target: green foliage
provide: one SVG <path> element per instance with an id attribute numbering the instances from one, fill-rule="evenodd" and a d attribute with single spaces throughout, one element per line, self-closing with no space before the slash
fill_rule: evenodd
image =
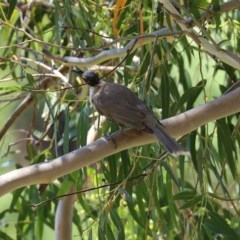
<path id="1" fill-rule="evenodd" d="M 13 191 L 11 202 L 5 201 L 0 213 L 0 239 L 49 239 L 54 236 L 54 218 L 59 199 L 48 202 L 35 209 L 31 205 L 66 193 L 74 183 L 77 190 L 86 190 L 77 194 L 73 216 L 73 235 L 80 239 L 205 239 L 240 239 L 239 210 L 239 147 L 238 114 L 207 124 L 188 135 L 181 142 L 191 151 L 191 158 L 181 157 L 174 159 L 170 156 L 160 159 L 163 149 L 157 143 L 124 151 L 104 159 L 99 163 L 76 171 L 55 181 L 40 195 L 37 186 L 30 186 Z M 29 101 L 18 115 L 14 130 L 20 135 L 7 131 L 0 143 L 1 161 L 1 172 L 10 171 L 9 164 L 13 159 L 17 168 L 55 158 L 87 144 L 87 135 L 90 128 L 96 122 L 98 117 L 92 107 L 85 100 L 87 90 L 77 84 L 75 77 L 70 74 L 71 68 L 66 66 L 61 69 L 59 61 L 49 61 L 42 52 L 46 47 L 50 53 L 60 56 L 76 56 L 86 58 L 94 56 L 104 50 L 123 47 L 134 37 L 144 34 L 149 34 L 163 27 L 168 27 L 173 30 L 173 18 L 158 1 L 127 1 L 118 14 L 117 22 L 113 23 L 113 17 L 117 9 L 106 1 L 55 1 L 51 4 L 35 0 L 31 4 L 12 1 L 0 4 L 1 23 L 0 62 L 1 73 L 0 96 L 1 125 L 4 126 L 9 116 L 30 96 Z M 103 71 L 98 71 L 102 77 L 109 71 L 107 67 L 118 66 L 115 71 L 105 79 L 126 85 L 143 98 L 159 117 L 166 118 L 188 110 L 220 96 L 239 79 L 239 72 L 202 51 L 192 40 L 183 33 L 175 36 L 168 36 L 143 45 L 129 54 L 125 59 L 111 59 L 102 63 Z M 200 24 L 197 31 L 210 41 L 204 34 L 204 29 L 223 49 L 238 53 L 240 44 L 238 10 L 217 14 L 213 13 L 211 20 L 201 22 L 199 18 L 203 10 L 212 7 L 213 11 L 219 11 L 222 1 L 214 0 L 209 6 L 209 1 L 182 1 L 182 6 L 175 0 L 175 6 L 184 17 L 198 20 Z M 118 129 L 115 124 L 105 122 L 102 127 L 96 126 L 99 137 Z M 71 89 L 63 80 L 52 76 L 55 68 L 76 88 Z M 20 139 L 24 146 L 9 143 Z M 27 134 L 22 137 L 20 129 L 24 129 Z M 118 34 L 113 31 L 113 25 Z M 19 158 L 25 159 L 22 163 Z"/>

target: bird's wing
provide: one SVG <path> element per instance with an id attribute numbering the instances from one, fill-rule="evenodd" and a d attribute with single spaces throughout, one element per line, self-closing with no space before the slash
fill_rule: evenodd
<path id="1" fill-rule="evenodd" d="M 107 83 L 102 85 L 102 87 L 92 96 L 92 101 L 95 107 L 100 113 L 100 114 L 104 115 L 108 118 L 120 124 L 125 125 L 131 126 L 137 129 L 142 129 L 146 128 L 145 122 L 146 118 L 146 114 L 150 112 L 152 114 L 151 110 L 147 107 L 145 103 L 141 100 L 133 93 L 129 89 L 124 86 L 117 84 Z"/>

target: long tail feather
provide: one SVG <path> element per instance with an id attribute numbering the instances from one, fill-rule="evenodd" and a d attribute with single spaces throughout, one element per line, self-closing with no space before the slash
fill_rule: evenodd
<path id="1" fill-rule="evenodd" d="M 169 136 L 163 129 L 159 127 L 155 127 L 155 128 L 151 130 L 153 130 L 155 136 L 159 139 L 160 143 L 164 146 L 169 153 L 174 156 L 185 155 L 189 155 L 189 151 L 185 149 L 182 145 Z"/>

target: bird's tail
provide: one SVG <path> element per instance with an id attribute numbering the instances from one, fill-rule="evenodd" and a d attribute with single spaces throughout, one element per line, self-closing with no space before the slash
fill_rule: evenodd
<path id="1" fill-rule="evenodd" d="M 155 136 L 159 139 L 160 143 L 164 146 L 169 153 L 174 156 L 185 155 L 189 155 L 189 151 L 186 149 L 179 143 L 172 138 L 166 133 L 162 127 L 158 127 L 156 126 L 153 130 Z"/>

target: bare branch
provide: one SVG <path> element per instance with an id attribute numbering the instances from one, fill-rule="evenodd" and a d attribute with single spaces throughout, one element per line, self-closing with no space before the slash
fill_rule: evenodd
<path id="1" fill-rule="evenodd" d="M 1 196 L 18 188 L 30 185 L 44 183 L 51 183 L 53 180 L 78 169 L 92 164 L 97 162 L 108 156 L 112 155 L 123 150 L 142 145 L 151 143 L 157 140 L 152 134 L 145 134 L 147 133 L 140 134 L 132 129 L 126 129 L 123 133 L 117 132 L 112 135 L 118 148 L 114 148 L 113 144 L 103 137 L 88 145 L 62 156 L 51 161 L 46 162 L 25 167 L 21 169 L 17 169 L 0 176 L 0 196 Z M 162 121 L 168 132 L 172 137 L 182 136 L 211 121 L 216 120 L 231 115 L 240 111 L 240 106 L 239 102 L 240 94 L 240 87 L 213 101 L 180 114 L 174 117 L 169 118 Z"/>
<path id="2" fill-rule="evenodd" d="M 29 93 L 23 100 L 16 108 L 8 118 L 3 126 L 0 130 L 0 141 L 4 136 L 5 134 L 15 121 L 20 114 L 31 105 L 34 99 L 34 93 Z M 68 81 L 60 71 L 64 71 L 64 68 L 61 68 L 57 70 L 53 70 L 53 69 L 44 64 L 39 63 L 41 62 L 30 60 L 32 59 L 28 59 L 26 60 L 32 61 L 36 64 L 41 64 L 41 66 L 45 68 L 51 72 L 55 74 L 55 78 L 56 76 L 62 79 L 67 86 L 72 86 L 66 81 Z M 56 80 L 55 82 L 52 77 L 45 77 L 45 78 L 38 82 L 36 87 L 38 90 L 45 89 L 46 89 L 52 85 L 56 84 Z M 25 58 L 21 58 L 25 60 L 27 59 Z"/>
<path id="3" fill-rule="evenodd" d="M 55 69 L 54 68 L 47 65 L 42 62 L 32 59 L 24 57 L 20 57 L 21 60 L 29 62 L 41 67 L 45 69 L 49 72 L 53 74 L 57 77 L 61 79 L 65 84 L 68 87 L 72 87 L 68 82 L 68 78 L 65 77 L 59 70 Z"/>
<path id="4" fill-rule="evenodd" d="M 0 131 L 0 141 L 4 136 L 5 134 L 15 121 L 22 112 L 30 105 L 33 100 L 33 96 L 32 94 L 28 94 L 18 107 L 16 108 L 8 118 Z"/>
<path id="5" fill-rule="evenodd" d="M 156 40 L 164 37 L 177 35 L 186 34 L 194 40 L 205 51 L 211 55 L 216 56 L 219 60 L 224 62 L 229 65 L 237 69 L 240 69 L 240 58 L 236 55 L 218 47 L 218 45 L 212 41 L 209 41 L 203 37 L 198 34 L 193 28 L 197 24 L 192 18 L 184 19 L 172 4 L 171 1 L 161 0 L 166 10 L 175 18 L 178 23 L 182 28 L 182 31 L 177 30 L 177 25 L 173 24 L 171 28 L 167 27 L 158 30 L 146 35 L 134 37 L 125 47 L 119 48 L 115 48 L 108 50 L 103 50 L 98 54 L 92 57 L 86 58 L 80 58 L 69 56 L 61 57 L 52 55 L 48 51 L 44 50 L 43 52 L 45 56 L 49 58 L 63 63 L 70 66 L 77 66 L 80 68 L 85 68 L 93 66 L 101 63 L 107 60 L 124 57 L 128 54 L 130 50 L 133 51 L 142 46 Z M 235 0 L 222 4 L 219 11 L 215 12 L 211 8 L 207 11 L 203 12 L 201 19 L 204 21 L 213 17 L 214 15 L 223 13 L 224 12 L 231 11 L 240 7 L 240 2 Z"/>
<path id="6" fill-rule="evenodd" d="M 190 21 L 191 22 L 196 23 L 191 19 L 185 20 L 177 10 L 174 6 L 171 1 L 162 0 L 160 1 L 164 6 L 164 7 L 171 15 L 187 35 L 193 39 L 198 46 L 201 46 L 204 51 L 220 60 L 221 61 L 233 67 L 233 68 L 240 69 L 240 58 L 236 55 L 230 52 L 220 48 L 204 29 L 203 27 L 200 28 L 204 35 L 203 36 L 198 34 L 193 28 L 189 26 Z M 240 1 L 239 3 L 238 1 L 239 5 L 240 7 Z M 234 3 L 236 2 L 235 0 Z"/>

